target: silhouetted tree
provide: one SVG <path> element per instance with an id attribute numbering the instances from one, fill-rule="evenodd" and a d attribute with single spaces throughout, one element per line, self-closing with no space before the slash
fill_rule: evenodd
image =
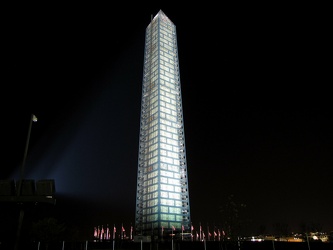
<path id="1" fill-rule="evenodd" d="M 306 223 L 305 222 L 301 222 L 299 225 L 299 227 L 302 233 L 305 233 L 309 231 Z"/>
<path id="2" fill-rule="evenodd" d="M 317 232 L 321 232 L 322 230 L 322 225 L 319 223 L 315 222 L 307 223 L 303 222 L 301 223 L 300 224 L 300 228 L 303 233 Z"/>
<path id="3" fill-rule="evenodd" d="M 333 232 L 332 230 L 329 234 L 328 239 L 329 237 L 328 241 L 333 243 Z"/>
<path id="4" fill-rule="evenodd" d="M 265 235 L 267 233 L 267 229 L 265 225 L 261 225 L 260 224 L 259 229 L 258 231 L 260 235 Z"/>
<path id="5" fill-rule="evenodd" d="M 288 233 L 290 233 L 288 224 L 284 223 L 275 223 L 273 226 L 273 227 L 275 230 L 275 234 L 281 236 L 286 236 L 290 234 Z"/>
<path id="6" fill-rule="evenodd" d="M 61 223 L 59 223 L 57 219 L 51 217 L 49 218 L 45 218 L 37 222 L 33 223 L 32 228 L 32 237 L 37 241 L 39 241 L 45 243 L 47 248 L 49 243 L 54 242 L 60 241 L 64 239 L 66 229 L 65 224 Z"/>
<path id="7" fill-rule="evenodd" d="M 244 212 L 246 207 L 246 204 L 242 203 L 237 203 L 235 200 L 234 195 L 229 195 L 224 203 L 220 208 L 220 211 L 222 215 L 223 227 L 227 237 L 231 237 L 229 238 L 234 239 L 241 235 L 242 231 L 242 230 L 248 223 L 248 218 L 247 220 L 244 216 Z"/>
<path id="8" fill-rule="evenodd" d="M 320 223 L 316 222 L 311 222 L 310 224 L 310 228 L 311 232 L 321 232 L 323 227 L 322 226 Z"/>

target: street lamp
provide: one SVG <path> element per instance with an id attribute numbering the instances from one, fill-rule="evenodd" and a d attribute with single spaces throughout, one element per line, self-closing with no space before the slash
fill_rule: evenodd
<path id="1" fill-rule="evenodd" d="M 30 138 L 31 130 L 32 126 L 32 122 L 37 122 L 37 117 L 33 114 L 31 114 L 31 118 L 30 119 L 28 133 L 26 143 L 23 160 L 22 163 L 20 171 L 19 186 L 17 192 L 17 196 L 20 196 L 22 191 L 22 184 L 24 176 L 24 171 L 25 165 L 28 149 Z"/>
<path id="2" fill-rule="evenodd" d="M 22 163 L 21 167 L 20 172 L 19 186 L 17 192 L 17 196 L 18 198 L 21 194 L 22 190 L 22 186 L 24 175 L 24 171 L 25 163 L 27 155 L 30 137 L 32 125 L 32 122 L 37 122 L 37 117 L 33 114 L 31 114 L 31 118 L 30 119 L 28 133 L 26 143 L 23 160 Z M 19 216 L 17 232 L 16 239 L 15 248 L 13 249 L 17 250 L 19 245 L 20 237 L 21 230 L 24 216 L 24 209 L 21 203 L 20 215 Z"/>

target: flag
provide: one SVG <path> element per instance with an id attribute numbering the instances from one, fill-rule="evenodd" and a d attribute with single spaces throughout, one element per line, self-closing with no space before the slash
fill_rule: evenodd
<path id="1" fill-rule="evenodd" d="M 194 228 L 193 225 L 191 225 L 191 229 L 193 232 Z"/>
<path id="2" fill-rule="evenodd" d="M 103 225 L 102 225 L 100 237 L 100 239 L 101 241 L 104 237 L 104 230 Z"/>
<path id="3" fill-rule="evenodd" d="M 175 228 L 176 227 L 172 226 L 172 230 L 175 230 Z"/>
<path id="4" fill-rule="evenodd" d="M 94 238 L 98 238 L 98 234 L 97 227 L 94 227 Z"/>
<path id="5" fill-rule="evenodd" d="M 113 240 L 115 240 L 115 238 L 116 228 L 114 224 L 113 233 Z"/>
<path id="6" fill-rule="evenodd" d="M 200 222 L 200 228 L 199 226 L 200 231 L 199 229 L 200 237 L 200 242 L 202 238 L 202 227 Z"/>
<path id="7" fill-rule="evenodd" d="M 182 224 L 182 231 L 184 231 L 184 226 Z"/>
<path id="8" fill-rule="evenodd" d="M 121 239 L 124 239 L 125 235 L 125 230 L 123 226 L 123 225 L 122 223 L 121 232 Z"/>
<path id="9" fill-rule="evenodd" d="M 106 234 L 105 239 L 109 240 L 110 238 L 110 234 L 109 227 L 107 224 Z"/>
<path id="10" fill-rule="evenodd" d="M 37 118 L 33 113 L 32 117 L 32 121 L 35 122 L 37 122 L 38 119 Z"/>

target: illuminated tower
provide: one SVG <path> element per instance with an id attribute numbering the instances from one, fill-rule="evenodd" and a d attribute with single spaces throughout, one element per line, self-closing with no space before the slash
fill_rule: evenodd
<path id="1" fill-rule="evenodd" d="M 146 28 L 143 75 L 141 109 L 138 163 L 136 205 L 135 226 L 136 234 L 151 235 L 155 238 L 168 234 L 173 230 L 176 232 L 190 232 L 190 208 L 186 157 L 182 103 L 177 44 L 176 27 L 164 13 L 160 10 Z"/>

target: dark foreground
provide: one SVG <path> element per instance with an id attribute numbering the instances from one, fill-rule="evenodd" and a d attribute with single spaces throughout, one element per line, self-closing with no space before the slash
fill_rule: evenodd
<path id="1" fill-rule="evenodd" d="M 275 241 L 253 242 L 249 241 L 239 242 L 228 241 L 224 242 L 211 241 L 205 242 L 173 242 L 173 247 L 171 242 L 147 243 L 119 241 L 114 243 L 112 242 L 58 242 L 50 244 L 47 246 L 42 243 L 34 243 L 22 245 L 19 250 L 31 250 L 271 250 L 333 250 L 333 243 L 325 243 L 317 241 L 308 243 L 306 242 L 283 242 Z M 0 249 L 7 250 L 13 249 L 12 244 L 0 244 Z"/>

